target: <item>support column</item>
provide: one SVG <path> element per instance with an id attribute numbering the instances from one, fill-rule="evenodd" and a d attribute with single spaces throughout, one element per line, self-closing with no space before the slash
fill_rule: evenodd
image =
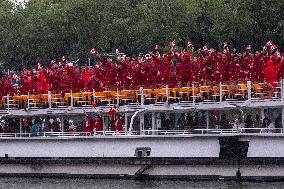
<path id="1" fill-rule="evenodd" d="M 51 97 L 51 91 L 48 91 L 48 106 L 50 110 L 51 108 L 51 99 L 52 95 Z"/>
<path id="2" fill-rule="evenodd" d="M 179 129 L 178 120 L 179 120 L 180 114 L 175 112 L 174 116 L 175 114 L 175 122 L 174 126 L 175 128 Z"/>
<path id="3" fill-rule="evenodd" d="M 161 117 L 160 113 L 157 113 L 156 122 L 156 128 L 155 126 L 156 130 L 159 130 L 161 128 L 162 124 Z"/>
<path id="4" fill-rule="evenodd" d="M 247 86 L 248 100 L 249 104 L 251 104 L 251 81 L 247 81 Z"/>
<path id="5" fill-rule="evenodd" d="M 144 113 L 141 113 L 140 116 L 140 135 L 143 135 L 144 134 L 143 129 L 144 131 Z"/>
<path id="6" fill-rule="evenodd" d="M 282 128 L 284 128 L 284 108 L 282 108 L 281 116 L 282 118 Z M 283 129 L 282 132 L 280 133 L 283 133 Z"/>
<path id="7" fill-rule="evenodd" d="M 62 115 L 61 118 L 61 132 L 64 132 L 64 119 Z"/>
<path id="8" fill-rule="evenodd" d="M 125 131 L 129 130 L 128 129 L 127 124 L 128 126 L 128 113 L 125 113 Z"/>
<path id="9" fill-rule="evenodd" d="M 152 112 L 152 133 L 153 135 L 153 130 L 156 130 L 156 116 L 155 112 Z"/>
<path id="10" fill-rule="evenodd" d="M 219 99 L 220 97 L 219 102 L 222 102 L 222 96 L 223 98 L 222 91 L 222 83 L 220 81 L 219 87 L 220 85 L 219 94 Z"/>
<path id="11" fill-rule="evenodd" d="M 106 128 L 105 117 L 106 116 L 102 115 L 103 126 L 103 130 L 106 131 L 107 129 Z"/>
<path id="12" fill-rule="evenodd" d="M 206 127 L 208 133 L 209 125 L 209 110 L 207 110 L 206 113 Z"/>
<path id="13" fill-rule="evenodd" d="M 22 117 L 19 118 L 20 124 L 20 134 L 24 133 L 23 132 L 22 119 L 23 121 Z M 282 115 L 283 115 L 283 114 L 282 113 Z"/>
<path id="14" fill-rule="evenodd" d="M 261 107 L 260 112 L 261 110 L 260 115 L 261 120 L 262 122 L 265 117 L 264 108 L 262 108 Z"/>

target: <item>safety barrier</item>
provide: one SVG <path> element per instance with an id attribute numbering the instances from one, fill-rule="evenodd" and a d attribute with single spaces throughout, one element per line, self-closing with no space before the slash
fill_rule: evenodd
<path id="1" fill-rule="evenodd" d="M 158 89 L 156 88 L 147 89 L 142 87 L 138 90 L 108 90 L 96 92 L 94 91 L 74 92 L 70 91 L 69 93 L 56 93 L 48 92 L 48 94 L 40 94 L 36 95 L 32 94 L 22 95 L 13 95 L 8 94 L 2 97 L 1 104 L 2 109 L 11 109 L 50 108 L 73 107 L 79 107 L 116 106 L 139 104 L 141 105 L 165 103 L 205 103 L 228 102 L 259 101 L 268 99 L 274 101 L 283 100 L 283 79 L 279 82 L 271 83 L 263 83 L 251 82 L 249 81 L 245 83 L 219 83 L 218 85 L 208 84 L 193 84 L 190 86 L 171 88 L 167 87 Z"/>
<path id="2" fill-rule="evenodd" d="M 161 136 L 159 135 L 171 136 L 175 136 L 198 135 L 220 135 L 235 134 L 239 135 L 256 134 L 260 135 L 265 134 L 284 134 L 284 128 L 240 128 L 238 129 L 203 129 L 181 130 L 153 130 L 131 131 L 110 131 L 88 132 L 51 132 L 29 133 L 0 133 L 0 138 L 10 138 L 33 137 L 70 137 L 74 138 L 79 137 L 92 137 L 97 136 L 95 137 L 104 136 L 129 136 L 138 135 L 143 136 L 152 135 Z"/>

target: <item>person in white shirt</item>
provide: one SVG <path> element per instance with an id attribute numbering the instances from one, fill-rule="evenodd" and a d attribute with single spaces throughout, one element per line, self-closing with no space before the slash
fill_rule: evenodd
<path id="1" fill-rule="evenodd" d="M 234 123 L 233 128 L 235 130 L 241 130 L 241 128 L 244 128 L 244 124 L 240 122 L 242 121 L 238 120 L 240 119 L 236 119 Z"/>

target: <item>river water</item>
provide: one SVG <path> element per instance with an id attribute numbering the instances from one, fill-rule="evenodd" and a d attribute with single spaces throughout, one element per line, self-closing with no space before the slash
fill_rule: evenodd
<path id="1" fill-rule="evenodd" d="M 88 188 L 97 189 L 277 189 L 284 188 L 284 182 L 240 182 L 240 183 L 232 181 L 228 182 L 224 181 L 167 181 L 163 180 L 157 181 L 139 181 L 127 180 L 101 179 L 103 180 L 95 179 L 61 179 L 39 178 L 0 178 L 0 189 L 64 189 L 90 189 Z"/>

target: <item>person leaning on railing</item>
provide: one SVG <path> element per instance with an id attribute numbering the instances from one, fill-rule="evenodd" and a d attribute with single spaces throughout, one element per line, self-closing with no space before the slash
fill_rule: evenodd
<path id="1" fill-rule="evenodd" d="M 245 125 L 244 125 L 246 129 L 245 132 L 248 133 L 253 133 L 254 131 L 255 130 L 249 128 L 253 128 L 254 123 L 252 119 L 252 116 L 250 115 L 248 115 L 245 120 Z"/>
<path id="2" fill-rule="evenodd" d="M 274 123 L 272 122 L 271 121 L 268 117 L 266 117 L 263 119 L 263 123 L 262 127 L 265 128 L 262 132 L 267 133 L 275 133 L 276 131 Z"/>
<path id="3" fill-rule="evenodd" d="M 240 129 L 244 128 L 244 124 L 242 123 L 241 122 L 239 119 L 236 119 L 233 125 L 233 129 L 236 130 L 242 130 Z"/>

